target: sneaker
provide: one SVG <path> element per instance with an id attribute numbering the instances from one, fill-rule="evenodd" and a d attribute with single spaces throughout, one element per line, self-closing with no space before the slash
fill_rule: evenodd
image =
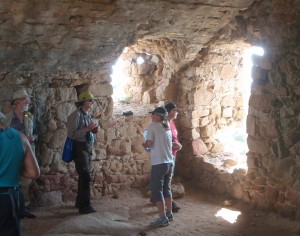
<path id="1" fill-rule="evenodd" d="M 159 217 L 159 218 L 152 222 L 150 222 L 150 224 L 151 226 L 160 227 L 168 226 L 169 225 L 169 221 L 167 217 Z"/>
<path id="2" fill-rule="evenodd" d="M 93 207 L 89 205 L 90 206 L 87 206 L 79 208 L 79 213 L 82 214 L 88 214 L 96 212 L 96 211 Z"/>
<path id="3" fill-rule="evenodd" d="M 169 221 L 169 222 L 173 221 L 173 214 L 170 212 L 166 212 L 166 215 Z"/>
<path id="4" fill-rule="evenodd" d="M 172 212 L 176 212 L 175 213 L 179 211 L 181 208 L 182 207 L 179 207 L 173 200 L 172 203 Z"/>

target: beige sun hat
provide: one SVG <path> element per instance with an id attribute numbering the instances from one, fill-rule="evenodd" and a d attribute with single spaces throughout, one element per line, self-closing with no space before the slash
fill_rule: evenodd
<path id="1" fill-rule="evenodd" d="M 21 89 L 19 90 L 18 90 L 13 93 L 13 97 L 11 103 L 12 104 L 13 104 L 15 100 L 20 99 L 33 97 L 29 95 L 25 90 L 26 89 Z"/>

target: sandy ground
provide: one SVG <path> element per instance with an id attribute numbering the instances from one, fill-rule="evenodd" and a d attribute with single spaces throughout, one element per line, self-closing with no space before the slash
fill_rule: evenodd
<path id="1" fill-rule="evenodd" d="M 157 211 L 156 206 L 150 203 L 149 200 L 140 190 L 133 189 L 124 191 L 118 193 L 118 198 L 111 196 L 105 196 L 98 200 L 93 202 L 94 207 L 99 212 L 87 215 L 80 215 L 73 205 L 58 206 L 52 207 L 43 207 L 32 209 L 32 212 L 37 215 L 37 219 L 24 219 L 22 222 L 24 236 L 57 235 L 162 235 L 166 236 L 173 235 L 236 236 L 291 236 L 300 235 L 300 223 L 283 218 L 276 214 L 255 209 L 249 205 L 235 200 L 225 198 L 220 196 L 216 196 L 203 192 L 196 192 L 186 188 L 185 198 L 175 200 L 182 208 L 178 213 L 174 213 L 174 221 L 169 226 L 160 228 L 154 228 L 149 226 L 149 222 L 157 217 Z M 234 213 L 239 214 L 235 222 L 229 222 L 220 216 L 216 216 L 221 209 Z M 100 230 L 105 228 L 105 232 Z M 127 231 L 131 226 L 131 230 Z"/>

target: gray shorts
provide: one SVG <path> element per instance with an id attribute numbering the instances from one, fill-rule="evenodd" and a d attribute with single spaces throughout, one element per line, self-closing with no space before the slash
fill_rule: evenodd
<path id="1" fill-rule="evenodd" d="M 172 197 L 171 184 L 172 175 L 173 171 L 173 163 L 162 163 L 164 164 L 153 165 L 151 169 L 151 195 L 152 200 L 157 201 L 162 201 L 164 197 L 165 198 Z"/>

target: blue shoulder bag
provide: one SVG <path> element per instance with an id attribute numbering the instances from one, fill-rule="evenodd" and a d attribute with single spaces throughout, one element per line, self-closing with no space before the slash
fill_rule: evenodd
<path id="1" fill-rule="evenodd" d="M 73 159 L 73 140 L 69 137 L 67 137 L 65 142 L 63 151 L 62 156 L 62 160 L 68 163 L 72 161 Z"/>

